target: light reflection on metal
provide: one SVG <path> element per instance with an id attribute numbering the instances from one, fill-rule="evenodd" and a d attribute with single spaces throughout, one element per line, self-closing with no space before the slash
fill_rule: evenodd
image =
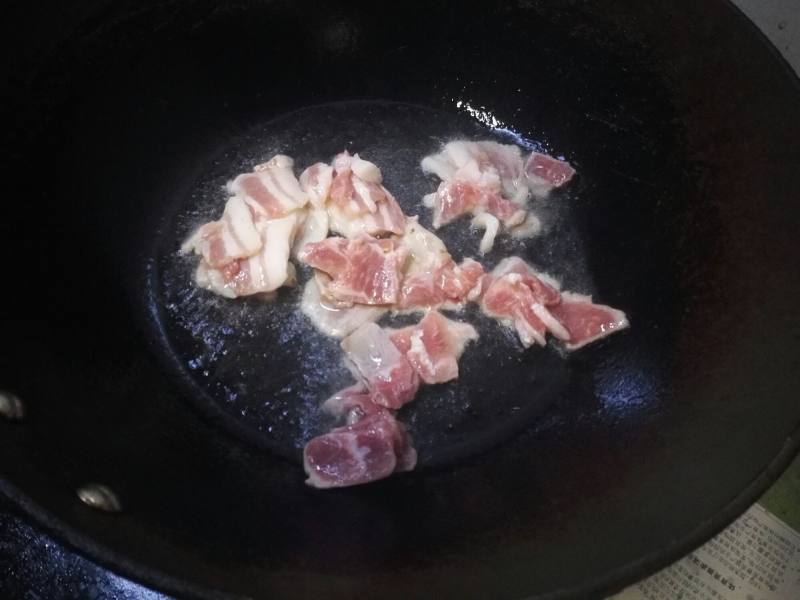
<path id="1" fill-rule="evenodd" d="M 86 505 L 90 507 L 104 512 L 113 513 L 119 513 L 122 509 L 121 504 L 115 493 L 106 486 L 101 484 L 91 483 L 82 487 L 77 490 L 77 494 L 80 500 Z"/>
<path id="2" fill-rule="evenodd" d="M 0 417 L 10 420 L 14 420 L 18 421 L 24 419 L 25 415 L 25 408 L 23 403 L 18 396 L 10 392 L 0 390 Z"/>

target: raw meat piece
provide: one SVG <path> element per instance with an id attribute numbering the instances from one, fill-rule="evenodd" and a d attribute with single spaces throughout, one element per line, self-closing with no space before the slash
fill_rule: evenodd
<path id="1" fill-rule="evenodd" d="M 349 307 L 336 306 L 321 297 L 316 279 L 311 279 L 306 283 L 301 302 L 301 310 L 323 334 L 339 338 L 347 336 L 361 325 L 367 322 L 373 322 L 386 312 L 386 308 L 380 307 L 355 304 Z"/>
<path id="2" fill-rule="evenodd" d="M 254 221 L 254 216 L 250 208 L 242 198 L 232 197 L 227 201 L 222 218 L 205 224 L 198 228 L 184 243 L 180 249 L 185 253 L 194 252 L 201 255 L 209 267 L 216 268 L 223 267 L 235 259 L 248 257 L 258 253 L 262 246 L 261 235 Z"/>
<path id="3" fill-rule="evenodd" d="M 333 167 L 324 163 L 317 163 L 305 169 L 301 174 L 299 180 L 300 186 L 306 193 L 312 206 L 316 208 L 324 208 L 326 202 L 330 191 L 333 177 Z"/>
<path id="4" fill-rule="evenodd" d="M 308 201 L 308 197 L 302 189 L 292 170 L 293 161 L 289 156 L 277 155 L 267 162 L 255 167 L 254 172 L 242 174 L 238 176 L 228 184 L 228 190 L 233 194 L 241 197 L 255 210 L 260 212 L 267 218 L 273 219 L 282 217 L 293 211 L 304 207 Z"/>
<path id="5" fill-rule="evenodd" d="M 435 174 L 442 180 L 437 191 L 424 197 L 423 202 L 433 210 L 433 225 L 436 229 L 466 214 L 480 215 L 485 212 L 495 217 L 516 237 L 528 237 L 540 231 L 539 222 L 525 208 L 531 189 L 536 196 L 545 197 L 553 187 L 558 187 L 568 182 L 576 172 L 568 163 L 535 151 L 524 163 L 519 147 L 490 141 L 471 142 L 455 141 L 445 145 L 440 153 L 425 157 L 421 163 L 424 172 Z M 482 219 L 473 225 L 486 229 L 481 245 L 481 254 L 491 251 L 494 238 L 493 234 L 494 222 L 489 219 Z"/>
<path id="6" fill-rule="evenodd" d="M 564 346 L 571 351 L 630 326 L 624 312 L 607 306 L 592 303 L 590 296 L 585 296 L 568 292 L 562 292 L 561 303 L 550 309 L 552 314 L 563 326 L 569 332 L 569 337 Z"/>
<path id="7" fill-rule="evenodd" d="M 355 303 L 373 305 L 391 305 L 398 301 L 401 282 L 401 272 L 409 252 L 392 240 L 381 240 L 363 235 L 351 240 L 339 237 L 332 237 L 319 242 L 306 244 L 300 253 L 299 259 L 327 276 L 318 278 L 322 295 L 345 305 Z"/>
<path id="8" fill-rule="evenodd" d="M 261 226 L 261 233 L 263 245 L 258 253 L 247 258 L 235 259 L 220 268 L 213 268 L 203 260 L 198 267 L 195 276 L 198 285 L 226 297 L 232 298 L 260 293 L 272 292 L 283 285 L 293 284 L 295 277 L 294 267 L 289 261 L 289 255 L 298 223 L 301 218 L 297 212 L 282 218 L 265 220 Z"/>
<path id="9" fill-rule="evenodd" d="M 524 207 L 528 195 L 527 180 L 519 147 L 511 145 L 504 145 L 489 141 L 478 142 L 454 141 L 445 145 L 441 152 L 424 158 L 421 164 L 424 171 L 438 175 L 442 181 L 436 192 L 425 197 L 423 202 L 433 210 L 433 227 L 438 228 L 466 214 L 480 215 L 486 213 L 501 221 L 507 230 L 525 222 L 527 212 Z M 488 219 L 478 220 L 477 225 L 483 225 L 487 232 L 481 244 L 481 253 L 490 252 L 494 238 L 489 226 L 494 227 L 496 222 Z"/>
<path id="10" fill-rule="evenodd" d="M 509 144 L 502 144 L 492 141 L 476 142 L 480 150 L 485 154 L 488 164 L 496 169 L 500 177 L 504 196 L 517 203 L 524 203 L 528 197 L 527 183 L 525 179 L 524 164 L 519 146 Z"/>
<path id="11" fill-rule="evenodd" d="M 406 309 L 443 306 L 450 308 L 456 308 L 468 299 L 471 292 L 480 279 L 484 272 L 482 266 L 474 260 L 467 258 L 458 266 L 451 258 L 433 268 L 431 272 L 408 276 L 403 281 L 400 293 L 399 308 Z"/>
<path id="12" fill-rule="evenodd" d="M 547 195 L 551 189 L 559 187 L 569 182 L 575 173 L 574 169 L 568 162 L 560 160 L 543 153 L 533 152 L 526 163 L 525 170 L 531 190 L 538 196 L 543 197 Z"/>
<path id="13" fill-rule="evenodd" d="M 478 339 L 478 334 L 472 325 L 448 319 L 436 311 L 429 311 L 418 324 L 391 332 L 390 337 L 399 350 L 404 354 L 424 382 L 430 384 L 443 383 L 458 378 L 458 361 L 467 343 Z"/>
<path id="14" fill-rule="evenodd" d="M 376 165 L 359 157 L 358 154 L 352 156 L 346 151 L 336 156 L 333 161 L 334 173 L 328 196 L 327 206 L 331 230 L 353 239 L 363 233 L 376 236 L 391 234 L 403 235 L 405 225 L 405 216 L 391 193 L 381 185 L 382 177 L 380 171 Z"/>
<path id="15" fill-rule="evenodd" d="M 425 203 L 433 208 L 433 225 L 436 229 L 448 223 L 465 214 L 487 212 L 501 219 L 506 227 L 512 227 L 521 223 L 525 220 L 526 212 L 517 204 L 503 197 L 495 190 L 482 187 L 470 181 L 464 181 L 456 179 L 448 182 L 442 182 L 436 192 L 431 196 L 426 197 Z"/>
<path id="16" fill-rule="evenodd" d="M 393 343 L 388 332 L 374 323 L 365 323 L 343 340 L 341 346 L 345 352 L 348 364 L 355 376 L 363 382 L 370 392 L 373 402 L 390 409 L 398 409 L 404 404 L 412 400 L 419 386 L 419 379 L 416 372 L 406 358 Z"/>
<path id="17" fill-rule="evenodd" d="M 491 274 L 494 278 L 509 274 L 517 274 L 521 276 L 523 281 L 531 288 L 536 296 L 544 305 L 551 305 L 559 303 L 560 293 L 560 285 L 555 279 L 544 273 L 537 273 L 529 264 L 519 257 L 513 256 L 503 259 L 495 268 Z"/>
<path id="18" fill-rule="evenodd" d="M 312 439 L 304 448 L 304 469 L 308 475 L 307 484 L 317 488 L 341 487 L 361 484 L 385 478 L 395 472 L 412 470 L 416 464 L 416 452 L 404 427 L 387 410 L 367 415 L 354 423 L 338 428 Z"/>
<path id="19" fill-rule="evenodd" d="M 407 219 L 405 235 L 400 239 L 401 245 L 409 251 L 410 255 L 400 291 L 399 307 L 405 309 L 439 306 L 443 304 L 454 305 L 464 302 L 472 289 L 483 274 L 483 267 L 474 260 L 467 258 L 459 266 L 455 263 L 441 240 L 418 223 L 416 217 Z"/>
<path id="20" fill-rule="evenodd" d="M 550 312 L 550 308 L 560 302 L 560 295 L 557 284 L 549 278 L 535 273 L 531 267 L 518 257 L 512 257 L 502 261 L 481 283 L 482 288 L 481 307 L 487 315 L 508 322 L 514 326 L 523 345 L 527 347 L 535 343 L 543 346 L 546 342 L 545 335 L 548 330 L 557 337 L 564 340 L 569 339 L 569 334 L 561 324 Z"/>
<path id="21" fill-rule="evenodd" d="M 363 383 L 358 383 L 336 393 L 325 401 L 322 406 L 323 410 L 336 417 L 346 417 L 347 423 L 351 424 L 359 420 L 365 416 L 386 411 L 387 409 L 372 402 L 372 398 L 369 391 Z"/>
<path id="22" fill-rule="evenodd" d="M 500 192 L 514 202 L 523 203 L 528 195 L 527 186 L 520 149 L 514 145 L 506 145 L 491 141 L 472 142 L 466 141 L 454 141 L 445 145 L 441 152 L 424 158 L 421 165 L 425 172 L 434 173 L 443 181 L 460 180 L 471 181 L 480 187 Z"/>

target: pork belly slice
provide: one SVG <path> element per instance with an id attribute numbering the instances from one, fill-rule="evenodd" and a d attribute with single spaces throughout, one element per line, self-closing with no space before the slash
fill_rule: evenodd
<path id="1" fill-rule="evenodd" d="M 512 201 L 521 204 L 526 200 L 528 193 L 523 160 L 519 147 L 490 141 L 475 142 L 459 140 L 447 143 L 439 153 L 422 158 L 421 166 L 425 172 L 435 174 L 444 182 L 457 180 L 470 181 L 480 187 L 495 191 Z"/>
<path id="2" fill-rule="evenodd" d="M 466 214 L 478 214 L 486 212 L 496 217 L 508 228 L 521 224 L 525 219 L 527 212 L 518 205 L 500 195 L 497 191 L 482 187 L 469 181 L 454 180 L 447 182 L 442 182 L 433 196 L 426 197 L 425 204 L 433 208 L 433 226 L 437 229 Z"/>
<path id="3" fill-rule="evenodd" d="M 321 272 L 325 276 L 317 279 L 322 296 L 344 305 L 358 304 L 373 305 L 392 305 L 398 302 L 402 278 L 401 272 L 409 252 L 394 240 L 383 240 L 362 235 L 352 240 L 340 237 L 328 238 L 319 242 L 306 244 L 299 254 L 300 260 Z"/>
<path id="4" fill-rule="evenodd" d="M 180 250 L 184 253 L 193 252 L 200 255 L 210 268 L 221 268 L 234 260 L 255 255 L 262 249 L 262 239 L 258 224 L 260 215 L 254 215 L 252 210 L 241 197 L 232 197 L 227 202 L 221 219 L 201 225 L 182 245 Z"/>
<path id="5" fill-rule="evenodd" d="M 509 324 L 515 328 L 523 345 L 528 347 L 534 344 L 545 345 L 547 331 L 561 339 L 569 339 L 569 334 L 561 324 L 550 312 L 550 308 L 560 302 L 560 294 L 557 283 L 548 277 L 537 273 L 524 261 L 516 256 L 502 260 L 495 269 L 481 281 L 482 293 L 480 304 L 485 314 Z"/>
<path id="6" fill-rule="evenodd" d="M 445 145 L 440 153 L 426 157 L 422 161 L 421 165 L 424 171 L 435 174 L 442 180 L 437 190 L 423 199 L 424 203 L 433 210 L 433 226 L 438 229 L 464 215 L 490 215 L 498 220 L 478 219 L 474 224 L 488 230 L 481 243 L 481 253 L 488 252 L 492 246 L 497 227 L 501 222 L 506 230 L 520 225 L 526 220 L 527 212 L 525 205 L 528 195 L 527 181 L 520 149 L 516 146 L 487 141 L 480 142 L 454 141 Z"/>
<path id="7" fill-rule="evenodd" d="M 393 473 L 412 470 L 416 466 L 417 455 L 409 435 L 402 424 L 388 410 L 377 410 L 348 425 L 334 429 L 309 441 L 304 448 L 304 469 L 308 476 L 306 483 L 312 487 L 321 488 L 343 487 L 367 483 L 388 477 Z"/>
<path id="8" fill-rule="evenodd" d="M 405 235 L 400 240 L 400 244 L 407 249 L 409 256 L 403 277 L 398 306 L 402 309 L 424 308 L 442 306 L 454 307 L 466 301 L 470 293 L 484 273 L 482 265 L 468 257 L 459 265 L 453 260 L 442 241 L 435 235 L 421 226 L 414 217 L 407 220 Z"/>
<path id="9" fill-rule="evenodd" d="M 308 201 L 308 195 L 303 190 L 293 171 L 293 161 L 289 156 L 277 155 L 265 163 L 256 166 L 253 172 L 241 174 L 228 183 L 227 187 L 229 192 L 244 199 L 253 209 L 260 212 L 267 218 L 273 219 L 285 216 L 291 212 L 303 208 Z"/>
<path id="10" fill-rule="evenodd" d="M 521 341 L 526 347 L 534 344 L 545 345 L 548 332 L 562 342 L 567 350 L 575 350 L 627 327 L 629 323 L 624 312 L 604 305 L 594 304 L 591 297 L 560 290 L 557 282 L 545 274 L 537 272 L 519 257 L 510 257 L 502 261 L 491 273 L 484 276 L 476 289 L 480 290 L 478 300 L 484 313 L 512 326 L 516 329 Z"/>
<path id="11" fill-rule="evenodd" d="M 363 234 L 381 236 L 393 234 L 400 235 L 404 234 L 405 216 L 395 198 L 382 184 L 382 174 L 375 164 L 360 158 L 358 154 L 352 156 L 346 151 L 334 157 L 332 167 L 333 173 L 326 201 L 331 230 L 346 237 L 353 238 Z"/>
<path id="12" fill-rule="evenodd" d="M 485 229 L 480 249 L 482 254 L 491 250 L 499 223 L 515 237 L 527 237 L 539 231 L 538 220 L 527 211 L 526 205 L 531 190 L 539 197 L 545 197 L 551 189 L 565 185 L 576 173 L 569 163 L 535 151 L 524 162 L 519 146 L 488 141 L 473 142 L 460 140 L 447 143 L 439 153 L 425 157 L 421 163 L 423 171 L 437 175 L 442 180 L 436 192 L 425 196 L 423 202 L 433 210 L 433 226 L 437 229 L 467 214 L 476 216 L 489 215 L 498 220 L 482 217 L 473 221 L 473 227 Z"/>
<path id="13" fill-rule="evenodd" d="M 203 259 L 198 267 L 195 276 L 197 285 L 226 297 L 231 298 L 275 291 L 281 286 L 293 284 L 295 279 L 294 267 L 288 260 L 295 233 L 302 216 L 297 213 L 292 213 L 284 218 L 265 220 L 261 226 L 262 247 L 255 255 L 245 258 L 234 259 L 220 268 L 213 268 Z"/>
<path id="14" fill-rule="evenodd" d="M 390 336 L 396 347 L 404 354 L 424 383 L 430 384 L 443 383 L 458 378 L 458 361 L 467 343 L 478 339 L 478 333 L 472 325 L 448 319 L 436 311 L 429 311 L 418 324 L 393 331 Z"/>
<path id="15" fill-rule="evenodd" d="M 564 291 L 559 304 L 550 308 L 550 312 L 568 332 L 569 337 L 565 342 L 565 347 L 569 350 L 575 350 L 595 341 L 628 327 L 629 323 L 625 313 L 611 307 L 592 303 L 591 297 Z"/>
<path id="16" fill-rule="evenodd" d="M 361 381 L 368 390 L 374 403 L 389 409 L 398 409 L 413 399 L 420 384 L 418 375 L 403 353 L 395 346 L 388 331 L 373 323 L 365 323 L 340 342 L 346 357 L 346 362 L 356 378 Z"/>

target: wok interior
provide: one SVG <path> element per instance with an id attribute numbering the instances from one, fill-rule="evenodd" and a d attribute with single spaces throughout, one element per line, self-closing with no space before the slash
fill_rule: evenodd
<path id="1" fill-rule="evenodd" d="M 299 263 L 299 286 L 281 290 L 276 300 L 257 298 L 229 302 L 192 285 L 197 258 L 182 256 L 176 246 L 201 223 L 217 218 L 226 197 L 223 184 L 233 175 L 282 152 L 293 155 L 298 167 L 327 159 L 345 147 L 382 165 L 386 184 L 398 196 L 406 214 L 415 215 L 431 230 L 431 213 L 421 205 L 421 198 L 437 185 L 419 169 L 419 159 L 450 139 L 473 137 L 532 144 L 515 135 L 493 130 L 461 114 L 398 103 L 354 101 L 300 109 L 274 119 L 235 140 L 236 146 L 217 156 L 194 192 L 184 199 L 173 226 L 164 226 L 159 260 L 155 263 L 152 296 L 156 299 L 158 324 L 163 330 L 164 349 L 187 384 L 186 396 L 221 407 L 232 430 L 295 461 L 306 441 L 330 428 L 333 420 L 319 408 L 323 400 L 352 382 L 337 341 L 323 336 L 299 310 L 302 287 L 312 276 L 310 270 Z M 441 464 L 489 449 L 530 425 L 534 417 L 563 390 L 568 378 L 568 364 L 556 348 L 523 350 L 512 330 L 500 327 L 471 306 L 456 315 L 479 326 L 481 338 L 462 357 L 459 383 L 422 388 L 419 399 L 402 411 L 400 417 L 409 427 L 423 465 Z M 569 205 L 577 200 L 559 192 L 548 201 L 538 202 L 537 211 L 546 221 L 547 234 L 533 241 L 502 237 L 495 252 L 480 258 L 489 269 L 506 255 L 524 255 L 546 272 L 562 275 L 573 290 L 595 291 Z M 464 220 L 439 232 L 457 258 L 477 255 L 478 236 Z M 400 326 L 420 320 L 418 315 L 386 315 L 381 324 Z"/>
<path id="2" fill-rule="evenodd" d="M 31 404 L 30 424 L 4 432 L 5 474 L 36 502 L 113 553 L 116 563 L 173 589 L 177 584 L 155 572 L 233 592 L 298 595 L 325 588 L 339 594 L 380 589 L 399 597 L 418 584 L 471 596 L 487 590 L 510 597 L 619 580 L 622 569 L 694 528 L 698 515 L 712 516 L 758 473 L 794 427 L 798 330 L 793 308 L 796 205 L 786 200 L 799 181 L 787 166 L 798 155 L 796 94 L 763 51 L 676 59 L 709 34 L 689 24 L 713 17 L 724 45 L 736 19 L 724 6 L 683 7 L 676 18 L 666 2 L 638 11 L 524 3 L 514 6 L 460 5 L 456 18 L 448 7 L 393 7 L 391 19 L 376 7 L 325 7 L 303 2 L 246 5 L 168 5 L 113 20 L 108 14 L 84 25 L 23 92 L 31 95 L 10 133 L 15 176 L 3 240 L 26 260 L 13 261 L 5 324 L 14 351 L 2 356 L 3 386 L 14 389 Z M 335 343 L 315 336 L 291 311 L 292 291 L 279 304 L 198 302 L 187 318 L 168 306 L 183 301 L 190 267 L 173 256 L 192 219 L 213 209 L 213 188 L 257 155 L 275 150 L 321 160 L 346 146 L 378 162 L 407 210 L 430 183 L 415 168 L 421 155 L 460 132 L 472 137 L 518 135 L 570 159 L 581 177 L 544 215 L 552 229 L 523 247 L 523 254 L 573 287 L 628 312 L 633 329 L 565 360 L 552 351 L 522 351 L 490 323 L 480 327 L 489 342 L 464 356 L 462 379 L 448 391 L 429 389 L 406 414 L 426 469 L 366 488 L 322 494 L 304 488 L 296 461 L 303 438 L 321 426 L 308 411 L 347 376 L 339 369 L 319 373 L 309 360 L 337 361 Z M 109 527 L 74 505 L 71 490 L 87 480 L 105 481 L 122 495 L 128 512 Z M 221 338 L 230 355 L 198 370 L 188 365 Z M 668 40 L 658 33 L 665 13 L 691 35 Z M 735 85 L 746 73 L 748 103 L 727 97 L 717 88 Z M 40 216 L 34 236 L 18 231 L 34 208 Z M 229 391 L 243 380 L 247 383 L 232 402 Z M 757 82 L 775 91 L 759 97 Z M 414 574 L 403 583 L 397 569 Z"/>

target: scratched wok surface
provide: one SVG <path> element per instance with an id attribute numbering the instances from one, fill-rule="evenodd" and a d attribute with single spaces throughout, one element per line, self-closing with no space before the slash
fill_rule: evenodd
<path id="1" fill-rule="evenodd" d="M 127 575 L 173 593 L 201 597 L 405 597 L 420 592 L 447 597 L 577 597 L 611 592 L 698 545 L 734 518 L 774 479 L 798 447 L 800 326 L 796 312 L 800 171 L 800 88 L 795 77 L 746 20 L 726 2 L 533 3 L 381 6 L 300 2 L 160 2 L 145 8 L 106 2 L 54 8 L 33 21 L 23 6 L 10 10 L 3 35 L 18 57 L 4 72 L 2 152 L 8 171 L 1 240 L 6 260 L 0 386 L 23 397 L 29 414 L 23 423 L 0 422 L 0 473 L 4 493 L 68 544 Z M 305 165 L 348 147 L 376 161 L 407 213 L 419 212 L 419 197 L 436 186 L 416 168 L 419 159 L 452 137 L 492 138 L 563 155 L 578 168 L 579 178 L 539 207 L 544 235 L 525 242 L 501 241 L 487 264 L 517 252 L 573 288 L 627 311 L 632 329 L 567 357 L 554 348 L 523 351 L 513 337 L 471 311 L 459 316 L 476 324 L 483 338 L 465 353 L 459 383 L 429 388 L 402 414 L 420 450 L 420 469 L 373 485 L 325 493 L 306 488 L 298 461 L 303 442 L 329 425 L 315 408 L 327 394 L 349 381 L 334 341 L 318 336 L 294 310 L 299 290 L 283 290 L 276 301 L 222 301 L 191 288 L 191 263 L 175 252 L 187 230 L 222 209 L 224 179 L 279 150 Z M 111 517 L 79 504 L 74 489 L 94 480 L 116 491 L 125 510 Z M 473 255 L 478 242 L 461 222 L 441 231 L 456 257 Z"/>

